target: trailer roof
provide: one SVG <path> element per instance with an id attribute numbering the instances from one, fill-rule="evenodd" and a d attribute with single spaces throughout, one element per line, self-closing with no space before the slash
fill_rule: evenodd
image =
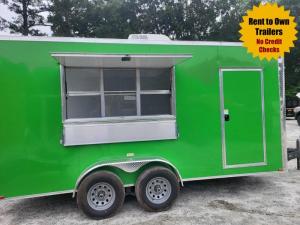
<path id="1" fill-rule="evenodd" d="M 242 46 L 242 42 L 227 42 L 205 41 L 180 41 L 174 40 L 176 41 L 170 40 L 171 41 L 165 40 L 161 40 L 157 41 L 151 40 L 139 40 L 121 39 L 99 38 L 90 38 L 68 37 L 49 37 L 33 36 L 29 37 L 19 36 L 0 36 L 0 41 L 33 41 L 56 42 L 69 42 L 90 43 L 94 43 L 117 44 L 142 44 L 165 45 L 191 45 L 214 46 Z"/>

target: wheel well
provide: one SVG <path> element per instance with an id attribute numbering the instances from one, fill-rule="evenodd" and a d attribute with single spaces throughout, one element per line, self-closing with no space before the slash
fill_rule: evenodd
<path id="1" fill-rule="evenodd" d="M 182 184 L 182 180 L 180 175 L 176 168 L 172 166 L 171 165 L 164 162 L 158 161 L 152 161 L 154 162 L 150 162 L 143 166 L 137 171 L 139 172 L 138 175 L 139 175 L 147 169 L 155 166 L 160 166 L 170 169 L 176 176 L 179 182 Z"/>
<path id="2" fill-rule="evenodd" d="M 84 179 L 93 173 L 94 173 L 98 171 L 108 171 L 113 173 L 120 177 L 121 180 L 123 181 L 121 177 L 120 176 L 121 169 L 118 168 L 114 166 L 108 165 L 105 165 L 101 166 L 94 168 L 86 173 L 82 176 L 79 177 L 76 183 L 75 188 L 73 193 L 73 197 L 75 197 L 75 194 L 78 188 Z"/>

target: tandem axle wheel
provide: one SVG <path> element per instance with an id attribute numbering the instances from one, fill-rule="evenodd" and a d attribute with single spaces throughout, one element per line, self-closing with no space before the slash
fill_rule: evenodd
<path id="1" fill-rule="evenodd" d="M 122 207 L 125 196 L 125 188 L 120 178 L 112 172 L 106 171 L 99 171 L 93 173 L 85 178 L 80 185 L 77 194 L 77 203 L 79 208 L 88 216 L 94 219 L 101 219 L 109 217 L 115 214 Z M 148 169 L 141 173 L 137 180 L 135 187 L 135 192 L 138 202 L 146 211 L 160 211 L 167 210 L 175 200 L 178 194 L 179 188 L 179 183 L 175 174 L 170 170 L 164 167 L 157 166 Z"/>
<path id="2" fill-rule="evenodd" d="M 80 185 L 78 190 L 77 197 L 77 204 L 80 209 L 88 216 L 94 219 L 101 219 L 109 217 L 115 214 L 122 207 L 124 200 L 125 196 L 125 192 L 123 184 L 119 177 L 113 173 L 108 171 L 99 171 L 93 173 L 85 178 Z"/>
<path id="3" fill-rule="evenodd" d="M 135 187 L 136 196 L 139 203 L 145 210 L 150 211 L 160 211 L 167 210 L 173 203 L 177 197 L 179 190 L 179 183 L 175 174 L 170 170 L 164 167 L 158 167 L 160 166 L 148 169 L 141 174 L 138 178 Z"/>

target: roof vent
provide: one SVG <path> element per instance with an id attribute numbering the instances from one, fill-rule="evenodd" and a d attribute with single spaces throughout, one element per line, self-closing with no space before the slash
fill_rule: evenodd
<path id="1" fill-rule="evenodd" d="M 157 34 L 130 34 L 128 38 L 130 40 L 140 40 L 157 41 L 170 41 L 169 37 L 165 36 L 167 35 Z"/>

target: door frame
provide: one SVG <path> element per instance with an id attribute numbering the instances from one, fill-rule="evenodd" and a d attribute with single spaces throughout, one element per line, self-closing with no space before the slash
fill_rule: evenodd
<path id="1" fill-rule="evenodd" d="M 222 160 L 223 168 L 226 169 L 235 168 L 250 167 L 259 166 L 263 166 L 267 165 L 266 148 L 266 143 L 265 124 L 264 93 L 264 82 L 263 69 L 261 68 L 220 68 L 219 71 L 219 80 L 220 102 L 220 108 L 221 124 L 222 146 Z M 261 92 L 261 96 L 262 118 L 262 126 L 263 144 L 263 148 L 264 160 L 261 162 L 239 164 L 237 164 L 227 165 L 226 152 L 226 141 L 224 113 L 224 97 L 223 76 L 223 72 L 227 72 L 225 71 L 255 71 L 260 72 Z"/>

